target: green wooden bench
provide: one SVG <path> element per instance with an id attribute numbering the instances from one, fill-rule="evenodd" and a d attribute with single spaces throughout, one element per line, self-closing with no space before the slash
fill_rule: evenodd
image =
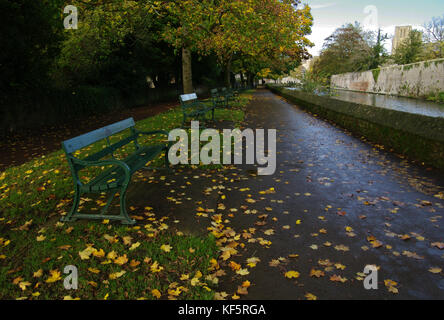
<path id="1" fill-rule="evenodd" d="M 72 210 L 61 220 L 65 222 L 70 221 L 74 221 L 80 218 L 91 219 L 105 219 L 120 220 L 122 224 L 133 224 L 136 222 L 130 218 L 126 210 L 126 192 L 133 174 L 137 171 L 145 167 L 147 163 L 163 152 L 165 152 L 165 163 L 168 167 L 168 151 L 171 145 L 170 142 L 146 146 L 141 146 L 138 142 L 139 136 L 146 135 L 150 136 L 160 134 L 168 136 L 168 132 L 160 130 L 156 131 L 146 132 L 136 130 L 133 118 L 127 119 L 62 142 L 62 147 L 66 154 L 67 160 L 74 180 L 75 194 Z M 89 193 L 101 193 L 110 191 L 111 195 L 102 210 L 100 214 L 82 214 L 78 211 L 81 194 Z M 75 152 L 92 144 L 101 140 L 106 140 L 107 146 L 96 153 L 89 155 L 85 159 L 80 159 L 74 156 Z M 88 167 L 97 167 L 101 169 L 101 173 L 88 182 L 83 184 L 79 178 L 79 171 Z M 119 149 L 133 142 L 136 150 L 122 161 L 115 158 L 114 153 Z M 106 212 L 112 201 L 118 193 L 120 196 L 120 215 L 105 215 Z M 112 144 L 111 145 L 109 137 L 125 130 L 130 129 L 129 135 Z"/>
<path id="2" fill-rule="evenodd" d="M 218 89 L 211 89 L 210 94 L 211 92 L 211 97 L 213 104 L 214 108 L 225 108 L 226 106 L 226 101 L 224 96 L 219 93 Z"/>
<path id="3" fill-rule="evenodd" d="M 183 114 L 183 119 L 182 126 L 184 126 L 188 118 L 193 119 L 199 120 L 202 116 L 205 121 L 205 117 L 208 112 L 211 112 L 212 116 L 212 120 L 214 121 L 214 106 L 208 106 L 198 100 L 196 93 L 186 94 L 180 96 L 180 100 Z"/>
<path id="4" fill-rule="evenodd" d="M 225 87 L 224 86 L 221 90 L 221 95 L 224 97 L 227 109 L 229 107 L 231 107 L 229 102 L 234 102 L 238 100 L 238 93 L 230 89 L 228 89 Z"/>

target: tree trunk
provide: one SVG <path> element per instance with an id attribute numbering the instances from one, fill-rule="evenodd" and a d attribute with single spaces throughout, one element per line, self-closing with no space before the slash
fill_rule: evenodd
<path id="1" fill-rule="evenodd" d="M 231 59 L 227 62 L 225 72 L 225 84 L 227 88 L 231 88 Z"/>
<path id="2" fill-rule="evenodd" d="M 192 70 L 191 51 L 186 47 L 182 48 L 182 70 L 183 90 L 184 94 L 193 93 L 192 74 Z"/>
<path id="3" fill-rule="evenodd" d="M 247 81 L 249 86 L 254 87 L 254 79 L 253 74 L 249 72 L 247 75 Z"/>

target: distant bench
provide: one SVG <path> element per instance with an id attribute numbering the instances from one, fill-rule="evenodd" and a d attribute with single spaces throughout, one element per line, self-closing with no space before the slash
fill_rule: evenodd
<path id="1" fill-rule="evenodd" d="M 135 129 L 135 123 L 133 118 L 129 118 L 71 139 L 67 140 L 62 143 L 73 178 L 75 190 L 75 194 L 73 206 L 71 210 L 66 216 L 62 218 L 62 221 L 74 221 L 80 218 L 91 219 L 105 219 L 120 220 L 122 224 L 133 224 L 136 222 L 130 218 L 126 210 L 126 192 L 133 174 L 144 167 L 150 161 L 163 152 L 165 152 L 165 163 L 168 167 L 168 153 L 171 143 L 167 143 L 147 146 L 140 146 L 138 142 L 139 135 L 151 135 L 162 134 L 168 136 L 168 132 L 162 130 L 146 132 L 139 131 Z M 79 204 L 81 195 L 87 193 L 100 193 L 108 191 L 112 193 L 100 214 L 82 214 L 78 212 Z M 81 160 L 75 157 L 72 153 L 101 140 L 106 140 L 107 147 Z M 102 170 L 100 174 L 87 183 L 82 183 L 79 178 L 79 171 L 87 167 L 102 167 Z M 136 151 L 123 160 L 117 160 L 114 156 L 114 152 L 130 143 L 134 144 Z M 104 215 L 117 193 L 120 193 L 120 215 Z M 109 137 L 130 128 L 130 135 L 113 144 L 110 144 Z M 109 156 L 111 159 L 102 159 Z"/>
<path id="2" fill-rule="evenodd" d="M 204 120 L 207 113 L 211 112 L 212 116 L 212 120 L 214 121 L 214 112 L 215 108 L 214 105 L 210 106 L 205 105 L 205 104 L 198 100 L 196 93 L 191 93 L 193 94 L 188 94 L 180 95 L 180 99 L 183 115 L 183 119 L 182 126 L 184 126 L 188 118 L 198 120 L 202 117 Z"/>
<path id="3" fill-rule="evenodd" d="M 224 87 L 220 91 L 216 88 L 211 90 L 211 95 L 214 107 L 217 108 L 228 108 L 232 107 L 231 102 L 235 102 L 239 100 L 238 92 L 228 89 Z"/>

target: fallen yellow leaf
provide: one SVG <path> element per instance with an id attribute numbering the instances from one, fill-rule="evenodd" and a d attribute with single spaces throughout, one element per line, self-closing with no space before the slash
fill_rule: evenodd
<path id="1" fill-rule="evenodd" d="M 298 278 L 300 276 L 299 272 L 295 271 L 289 271 L 285 273 L 285 277 L 290 279 L 293 278 Z"/>

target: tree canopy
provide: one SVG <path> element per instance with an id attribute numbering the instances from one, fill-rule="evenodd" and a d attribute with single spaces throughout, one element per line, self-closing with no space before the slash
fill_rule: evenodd
<path id="1" fill-rule="evenodd" d="M 46 82 L 49 69 L 51 64 L 59 50 L 59 41 L 61 40 L 62 30 L 61 18 L 63 13 L 60 9 L 62 1 L 56 0 L 52 1 L 46 0 L 33 1 L 17 0 L 0 0 L 0 29 L 1 37 L 0 66 L 2 70 L 0 81 L 0 88 L 6 92 L 15 89 L 25 87 L 42 85 Z"/>
<path id="2" fill-rule="evenodd" d="M 264 70 L 270 70 L 274 73 L 286 72 L 309 55 L 306 48 L 311 45 L 306 36 L 311 32 L 312 18 L 309 7 L 301 4 L 300 0 L 213 0 L 209 1 L 191 0 L 175 1 L 163 0 L 73 0 L 68 3 L 62 0 L 52 1 L 45 0 L 27 1 L 2 0 L 0 5 L 7 37 L 3 40 L 4 48 L 0 57 L 1 64 L 10 66 L 3 80 L 9 85 L 36 83 L 36 79 L 46 75 L 50 76 L 54 84 L 59 86 L 98 85 L 125 88 L 131 83 L 144 84 L 149 77 L 157 86 L 164 86 L 172 81 L 181 82 L 180 59 L 183 48 L 192 53 L 187 58 L 193 61 L 193 68 L 198 70 L 201 63 L 215 63 L 225 71 L 227 82 L 234 71 L 248 73 L 256 76 Z M 78 7 L 79 27 L 75 30 L 63 30 L 63 7 L 68 4 Z M 202 59 L 213 55 L 216 59 Z"/>
<path id="3" fill-rule="evenodd" d="M 173 21 L 167 23 L 163 34 L 166 40 L 177 48 L 185 47 L 196 52 L 201 55 L 215 54 L 220 64 L 226 68 L 226 75 L 230 73 L 234 60 L 244 60 L 257 61 L 258 66 L 265 64 L 276 69 L 280 67 L 282 71 L 288 71 L 286 63 L 275 63 L 290 60 L 298 62 L 308 55 L 306 47 L 312 45 L 305 36 L 311 32 L 312 18 L 309 6 L 300 7 L 300 1 L 291 0 L 265 0 L 231 1 L 227 0 L 211 1 L 185 0 L 177 2 L 165 1 L 159 4 L 159 9 L 164 9 L 164 14 L 173 17 Z M 251 63 L 240 63 L 250 71 L 257 69 Z"/>
<path id="4" fill-rule="evenodd" d="M 333 34 L 326 38 L 319 58 L 315 63 L 313 68 L 314 73 L 321 74 L 327 77 L 336 74 L 361 71 L 369 68 L 369 65 L 373 63 L 372 59 L 380 56 L 381 46 L 381 37 L 376 45 L 372 43 L 374 35 L 370 32 L 364 31 L 358 23 L 353 24 L 347 24 L 335 30 Z M 377 44 L 378 49 L 374 49 Z"/>
<path id="5" fill-rule="evenodd" d="M 423 36 L 421 31 L 416 30 L 412 30 L 410 33 L 408 38 L 403 41 L 397 49 L 393 57 L 395 63 L 402 65 L 403 64 L 409 64 L 420 60 L 420 55 L 422 50 L 423 42 L 422 38 Z"/>

